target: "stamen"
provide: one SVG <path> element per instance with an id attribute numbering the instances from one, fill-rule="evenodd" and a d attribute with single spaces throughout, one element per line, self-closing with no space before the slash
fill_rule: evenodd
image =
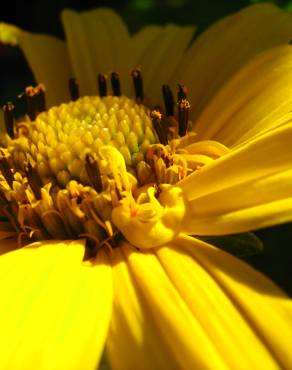
<path id="1" fill-rule="evenodd" d="M 182 100 L 178 102 L 178 132 L 181 137 L 186 135 L 188 128 L 189 112 L 190 108 L 190 104 L 187 99 L 182 99 Z"/>
<path id="2" fill-rule="evenodd" d="M 14 118 L 15 106 L 10 102 L 9 102 L 3 106 L 4 116 L 4 118 L 6 130 L 9 136 L 13 139 L 14 137 Z"/>
<path id="3" fill-rule="evenodd" d="M 141 73 L 140 69 L 136 68 L 131 71 L 131 75 L 133 79 L 134 86 L 136 99 L 137 101 L 142 102 L 144 97 L 143 88 L 143 82 Z"/>
<path id="4" fill-rule="evenodd" d="M 178 84 L 177 97 L 178 102 L 184 99 L 186 99 L 187 95 L 187 88 L 184 86 L 180 84 Z"/>
<path id="5" fill-rule="evenodd" d="M 38 112 L 41 112 L 46 110 L 45 90 L 45 86 L 43 84 L 39 84 L 36 88 L 38 91 L 37 98 L 38 108 Z"/>
<path id="6" fill-rule="evenodd" d="M 119 75 L 118 73 L 114 72 L 112 72 L 111 77 L 111 82 L 113 94 L 115 96 L 121 96 L 120 82 Z"/>
<path id="7" fill-rule="evenodd" d="M 172 92 L 169 86 L 170 85 L 163 85 L 162 88 L 164 102 L 166 114 L 168 116 L 174 116 L 174 100 Z"/>
<path id="8" fill-rule="evenodd" d="M 35 120 L 38 108 L 37 95 L 34 87 L 30 86 L 25 88 L 25 93 L 27 108 L 27 112 L 31 121 Z"/>
<path id="9" fill-rule="evenodd" d="M 35 120 L 37 113 L 39 113 L 45 110 L 46 109 L 45 98 L 45 88 L 43 84 L 40 84 L 35 87 L 30 86 L 26 87 L 24 95 L 25 95 L 26 99 L 27 108 L 27 112 L 29 116 L 31 121 Z M 19 98 L 22 98 L 22 95 L 20 95 Z"/>
<path id="10" fill-rule="evenodd" d="M 167 130 L 163 122 L 163 117 L 161 113 L 157 110 L 153 110 L 151 113 L 151 117 L 153 125 L 158 137 L 161 144 L 166 145 L 168 144 L 167 131 Z"/>
<path id="11" fill-rule="evenodd" d="M 28 180 L 28 182 L 36 198 L 36 199 L 40 200 L 41 198 L 41 194 L 42 182 L 36 167 L 32 166 L 31 163 L 28 163 L 25 169 L 26 176 Z"/>
<path id="12" fill-rule="evenodd" d="M 99 93 L 100 97 L 105 97 L 107 94 L 107 89 L 106 76 L 103 74 L 98 74 L 98 83 Z"/>
<path id="13" fill-rule="evenodd" d="M 13 184 L 14 178 L 11 168 L 7 159 L 4 152 L 1 149 L 0 152 L 0 169 L 4 177 L 11 189 L 13 189 Z"/>
<path id="14" fill-rule="evenodd" d="M 76 101 L 79 97 L 79 87 L 78 83 L 77 83 L 75 78 L 70 78 L 69 81 L 69 88 L 71 99 L 72 101 Z"/>
<path id="15" fill-rule="evenodd" d="M 85 160 L 85 168 L 90 181 L 95 190 L 99 193 L 102 192 L 103 188 L 100 171 L 99 170 L 98 164 L 97 162 L 92 155 L 88 154 L 87 153 Z"/>

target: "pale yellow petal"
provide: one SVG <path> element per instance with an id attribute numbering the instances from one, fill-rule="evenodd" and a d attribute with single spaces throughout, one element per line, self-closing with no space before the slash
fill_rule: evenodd
<path id="1" fill-rule="evenodd" d="M 114 249 L 113 264 L 114 300 L 112 317 L 106 346 L 107 350 L 107 354 L 112 370 L 129 370 L 133 369 L 146 370 L 153 369 L 178 370 L 178 365 L 170 348 L 161 337 L 153 316 L 150 311 L 147 304 L 148 300 L 141 295 L 137 286 L 138 282 L 133 277 L 129 269 L 125 258 L 120 248 Z"/>
<path id="2" fill-rule="evenodd" d="M 288 369 L 292 367 L 292 353 L 290 349 L 292 338 L 292 301 L 270 280 L 240 260 L 220 250 L 200 241 L 194 242 L 193 238 L 184 236 L 177 241 L 177 247 L 186 251 L 193 259 L 192 264 L 189 258 L 185 258 L 184 269 L 187 273 L 183 285 L 180 277 L 173 272 L 171 277 L 193 309 L 202 317 L 203 313 L 210 312 L 209 321 L 205 319 L 206 325 L 209 325 L 208 333 L 212 336 L 220 335 L 218 330 L 221 325 L 222 341 L 216 343 L 222 349 L 230 340 L 230 360 L 235 362 L 240 360 L 232 357 L 237 355 L 231 349 L 236 346 L 242 363 L 230 368 L 271 369 L 275 368 Z M 170 258 L 171 252 L 162 250 L 162 263 L 168 263 L 168 270 L 171 271 L 170 261 L 174 265 L 184 258 Z M 214 309 L 207 309 L 201 301 L 196 308 L 196 296 L 213 303 Z M 200 284 L 200 294 L 195 294 Z M 205 275 L 199 272 L 205 269 Z M 219 327 L 215 328 L 217 319 Z M 243 334 L 247 329 L 247 336 Z M 228 347 L 223 349 L 228 352 Z"/>
<path id="3" fill-rule="evenodd" d="M 143 28 L 132 36 L 131 41 L 132 56 L 133 66 L 139 65 L 145 54 L 147 54 L 147 50 L 151 49 L 161 33 L 164 27 L 155 25 L 151 25 Z"/>
<path id="4" fill-rule="evenodd" d="M 151 53 L 153 52 L 153 48 L 158 39 L 160 34 L 162 33 L 163 27 L 155 25 L 151 25 L 143 28 L 132 36 L 130 41 L 131 45 L 131 60 L 132 68 L 137 67 L 141 67 L 142 61 L 149 52 Z M 134 87 L 133 84 L 130 88 L 130 96 L 134 96 Z M 143 74 L 143 80 L 145 80 L 145 63 L 143 63 L 142 76 Z M 149 99 L 149 96 L 146 97 Z M 148 104 L 148 99 L 147 102 Z"/>
<path id="5" fill-rule="evenodd" d="M 290 41 L 292 32 L 292 14 L 286 13 L 280 9 L 270 4 L 259 4 L 254 6 L 248 7 L 233 15 L 227 17 L 219 21 L 198 37 L 186 55 L 185 60 L 185 64 L 181 66 L 181 78 L 190 88 L 190 97 L 193 109 L 193 117 L 197 117 L 225 81 L 237 70 L 257 54 L 274 46 L 288 43 Z"/>
<path id="6" fill-rule="evenodd" d="M 184 231 L 190 234 L 207 235 L 234 233 L 250 230 L 288 221 L 292 219 L 291 204 L 291 186 L 292 173 L 291 169 L 292 153 L 291 149 L 292 135 L 292 124 L 288 124 L 260 136 L 226 155 L 208 164 L 178 184 L 183 189 L 188 201 L 189 212 L 183 225 Z"/>
<path id="7" fill-rule="evenodd" d="M 218 93 L 208 105 L 197 120 L 194 130 L 198 133 L 200 138 L 210 138 L 222 142 L 228 146 L 234 146 L 258 134 L 279 126 L 284 116 L 287 121 L 287 115 L 291 115 L 292 95 L 292 78 L 291 74 L 292 64 L 292 47 L 289 45 L 275 48 L 260 55 L 235 75 L 229 82 L 224 85 Z"/>
<path id="8" fill-rule="evenodd" d="M 99 255 L 96 263 L 89 265 L 83 265 L 84 243 L 77 242 L 50 242 L 36 243 L 16 251 L 2 255 L 0 259 L 1 271 L 1 348 L 0 365 L 1 369 L 71 369 L 95 369 L 102 352 L 111 312 L 112 287 L 110 266 L 105 255 Z"/>
<path id="9" fill-rule="evenodd" d="M 47 92 L 46 93 L 46 98 L 47 106 L 49 107 L 69 100 L 68 81 L 69 77 L 71 77 L 71 67 L 67 51 L 67 48 L 64 42 L 52 36 L 41 34 L 36 34 L 24 31 L 12 25 L 1 23 L 0 26 L 0 41 L 6 43 L 19 46 L 23 52 L 35 77 L 37 82 L 45 84 Z"/>
<path id="10" fill-rule="evenodd" d="M 128 91 L 130 82 L 129 79 L 130 38 L 126 27 L 119 16 L 110 9 L 103 8 L 79 13 L 72 10 L 65 10 L 62 14 L 62 19 L 66 35 L 67 44 L 75 75 L 80 86 L 80 94 L 85 95 L 96 94 L 97 90 L 97 77 L 98 73 L 108 73 L 115 71 L 119 73 L 121 78 L 121 86 L 122 92 L 126 94 Z"/>
<path id="11" fill-rule="evenodd" d="M 188 46 L 195 31 L 195 27 L 188 26 L 182 27 L 170 24 L 157 30 L 152 28 L 147 32 L 146 32 L 138 39 L 143 42 L 143 38 L 147 38 L 143 51 L 138 60 L 136 57 L 136 64 L 141 65 L 146 97 L 150 99 L 153 104 L 162 101 L 162 84 L 168 84 L 173 83 L 173 77 L 175 77 L 174 83 L 178 83 L 180 82 L 174 74 L 177 68 L 179 67 L 184 56 L 185 51 Z M 151 38 L 151 44 L 149 41 Z M 153 37 L 155 33 L 155 38 Z"/>
<path id="12" fill-rule="evenodd" d="M 141 308 L 134 313 L 129 306 L 128 311 L 125 302 L 122 307 L 117 303 L 116 309 L 122 317 L 126 314 L 126 320 L 130 322 L 133 315 L 135 329 L 125 336 L 126 331 L 116 331 L 116 336 L 121 335 L 120 343 L 116 339 L 116 347 L 120 344 L 123 337 L 125 341 L 123 354 L 121 360 L 125 364 L 122 369 L 130 369 L 139 368 L 139 353 L 141 357 L 140 364 L 146 361 L 145 368 L 150 369 L 170 368 L 183 369 L 210 368 L 210 364 L 216 364 L 216 369 L 227 369 L 228 367 L 218 351 L 215 344 L 211 341 L 209 336 L 178 291 L 171 281 L 155 255 L 152 251 L 143 253 L 124 244 L 121 248 L 124 254 L 129 273 L 134 285 L 137 298 Z M 164 366 L 159 367 L 156 351 L 152 352 L 147 336 L 154 337 L 155 343 L 163 342 L 162 355 L 166 362 Z M 164 348 L 168 348 L 169 359 L 165 359 Z M 125 288 L 124 297 L 127 301 L 127 292 Z M 131 344 L 136 343 L 133 351 Z M 144 339 L 147 344 L 144 348 Z M 138 352 L 136 355 L 136 347 L 138 347 Z M 135 334 L 134 338 L 128 339 Z M 119 355 L 116 362 L 120 360 Z M 135 360 L 130 358 L 135 356 Z M 114 369 L 119 369 L 117 365 Z M 114 350 L 111 355 L 114 356 Z M 131 295 L 128 299 L 132 299 Z"/>

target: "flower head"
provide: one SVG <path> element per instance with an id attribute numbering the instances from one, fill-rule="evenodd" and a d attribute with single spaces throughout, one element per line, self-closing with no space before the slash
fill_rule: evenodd
<path id="1" fill-rule="evenodd" d="M 95 369 L 105 344 L 112 369 L 260 368 L 291 367 L 291 301 L 270 281 L 236 258 L 199 240 L 191 235 L 218 235 L 248 231 L 292 220 L 291 175 L 291 153 L 292 51 L 287 43 L 292 31 L 292 17 L 269 5 L 251 7 L 220 22 L 189 45 L 193 32 L 193 27 L 147 27 L 131 38 L 119 17 L 105 8 L 80 14 L 67 10 L 63 15 L 67 44 L 48 36 L 31 35 L 5 23 L 0 26 L 0 40 L 22 46 L 40 85 L 26 88 L 23 96 L 27 102 L 27 116 L 15 124 L 12 103 L 4 106 L 5 129 L 0 154 L 0 204 L 5 221 L 1 222 L 1 296 L 3 301 L 0 368 Z M 259 28 L 258 39 L 254 41 L 251 24 Z M 247 47 L 238 47 L 240 37 L 245 37 Z M 185 80 L 189 87 L 188 93 L 179 80 Z M 175 100 L 173 93 L 175 84 L 179 83 Z M 235 57 L 231 60 L 225 58 L 231 52 Z"/>

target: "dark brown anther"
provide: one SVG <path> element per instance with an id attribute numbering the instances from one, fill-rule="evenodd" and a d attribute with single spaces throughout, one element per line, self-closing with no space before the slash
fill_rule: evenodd
<path id="1" fill-rule="evenodd" d="M 25 92 L 26 101 L 27 109 L 27 113 L 31 121 L 35 120 L 37 114 L 38 108 L 38 99 L 36 91 L 36 88 L 29 86 L 30 87 L 26 87 Z"/>
<path id="2" fill-rule="evenodd" d="M 15 106 L 10 102 L 9 102 L 3 106 L 4 118 L 4 119 L 6 130 L 9 136 L 13 139 L 14 137 L 14 118 Z"/>
<path id="3" fill-rule="evenodd" d="M 45 90 L 45 86 L 42 84 L 40 84 L 36 87 L 37 91 L 37 104 L 38 112 L 41 112 L 46 110 Z"/>
<path id="4" fill-rule="evenodd" d="M 143 88 L 143 82 L 141 72 L 141 70 L 137 68 L 136 68 L 131 71 L 131 75 L 133 79 L 133 81 L 135 92 L 136 99 L 138 102 L 142 102 L 144 97 Z"/>
<path id="5" fill-rule="evenodd" d="M 188 128 L 189 113 L 190 107 L 190 103 L 185 99 L 184 99 L 178 102 L 178 132 L 181 137 L 186 135 Z"/>
<path id="6" fill-rule="evenodd" d="M 24 97 L 26 98 L 27 112 L 31 120 L 35 120 L 37 113 L 39 113 L 45 110 L 46 109 L 45 96 L 45 88 L 43 84 L 40 84 L 35 87 L 30 86 L 25 89 Z M 23 95 L 19 95 L 19 97 L 21 100 Z"/>
<path id="7" fill-rule="evenodd" d="M 98 74 L 98 85 L 99 93 L 100 97 L 103 97 L 107 96 L 107 87 L 106 76 L 103 74 Z"/>
<path id="8" fill-rule="evenodd" d="M 163 118 L 162 113 L 156 110 L 153 110 L 151 113 L 151 117 L 153 125 L 154 128 L 157 134 L 159 141 L 161 144 L 166 145 L 168 144 L 167 131 L 166 127 L 163 122 Z"/>
<path id="9" fill-rule="evenodd" d="M 29 184 L 37 200 L 40 200 L 41 198 L 41 191 L 42 185 L 43 187 L 42 181 L 37 170 L 35 166 L 33 166 L 29 163 L 28 163 L 25 169 L 26 176 Z"/>
<path id="10" fill-rule="evenodd" d="M 172 92 L 169 86 L 167 85 L 163 85 L 162 88 L 164 102 L 165 108 L 166 116 L 174 116 L 174 100 Z"/>
<path id="11" fill-rule="evenodd" d="M 2 173 L 3 176 L 7 182 L 10 188 L 13 189 L 13 185 L 14 177 L 9 163 L 5 154 L 1 149 L 0 151 L 0 169 Z"/>
<path id="12" fill-rule="evenodd" d="M 187 88 L 184 86 L 180 84 L 178 84 L 177 95 L 177 99 L 179 103 L 182 100 L 186 99 L 187 95 Z"/>
<path id="13" fill-rule="evenodd" d="M 115 96 L 121 96 L 120 82 L 119 75 L 119 74 L 115 72 L 112 72 L 111 75 L 111 82 L 113 94 Z"/>
<path id="14" fill-rule="evenodd" d="M 77 83 L 75 78 L 70 78 L 69 81 L 69 88 L 71 99 L 72 101 L 76 101 L 79 97 L 79 87 L 78 83 Z"/>
<path id="15" fill-rule="evenodd" d="M 97 162 L 93 156 L 89 154 L 87 154 L 85 160 L 85 168 L 90 181 L 93 187 L 98 193 L 102 192 L 103 188 L 100 171 Z"/>

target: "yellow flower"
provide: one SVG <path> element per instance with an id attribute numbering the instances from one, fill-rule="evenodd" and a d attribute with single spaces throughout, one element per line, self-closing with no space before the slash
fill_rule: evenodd
<path id="1" fill-rule="evenodd" d="M 118 16 L 106 8 L 78 14 L 67 10 L 63 14 L 66 43 L 49 36 L 28 33 L 6 24 L 0 24 L 0 40 L 21 47 L 30 64 L 38 82 L 45 84 L 47 107 L 58 105 L 45 112 L 43 86 L 27 89 L 28 116 L 12 130 L 12 106 L 4 107 L 9 134 L 2 137 L 0 191 L 1 211 L 10 221 L 0 223 L 1 324 L 0 369 L 95 369 L 105 348 L 112 369 L 272 369 L 292 367 L 292 304 L 288 297 L 269 280 L 240 260 L 191 236 L 239 233 L 292 220 L 291 171 L 292 151 L 292 48 L 288 43 L 292 34 L 292 16 L 266 4 L 250 7 L 218 22 L 189 45 L 194 31 L 193 27 L 149 26 L 131 37 Z M 117 74 L 111 74 L 113 96 L 97 97 L 96 75 L 119 71 L 122 95 L 120 97 Z M 179 80 L 189 85 L 189 96 L 180 85 L 178 96 L 177 119 L 172 115 L 170 92 Z M 127 73 L 138 64 L 143 70 L 144 98 L 138 68 L 133 73 L 137 102 Z M 162 103 L 160 92 L 163 83 L 168 116 L 152 105 Z M 80 88 L 71 80 L 72 103 L 58 104 L 70 101 L 68 83 L 73 74 Z M 32 238 L 35 242 L 18 249 L 16 234 L 19 242 Z M 104 75 L 99 75 L 100 92 L 105 88 Z M 189 100 L 192 105 L 189 122 Z"/>

